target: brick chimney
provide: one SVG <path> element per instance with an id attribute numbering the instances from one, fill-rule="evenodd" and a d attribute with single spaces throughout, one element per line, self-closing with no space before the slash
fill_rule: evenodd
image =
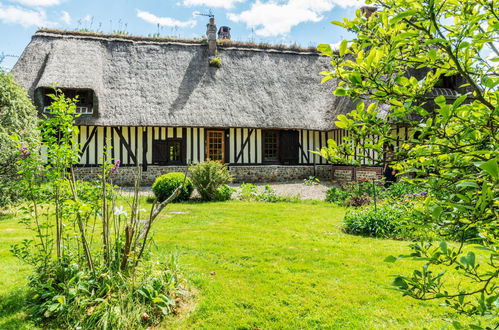
<path id="1" fill-rule="evenodd" d="M 368 6 L 364 6 L 360 8 L 361 12 L 365 17 L 369 19 L 372 14 L 377 11 L 377 9 L 376 7 Z"/>
<path id="2" fill-rule="evenodd" d="M 214 17 L 210 17 L 209 22 L 207 25 L 207 32 L 206 32 L 208 44 L 208 56 L 211 57 L 216 56 L 217 50 L 217 43 L 216 45 L 217 38 L 216 33 L 217 35 L 217 28 L 215 23 L 215 19 Z"/>

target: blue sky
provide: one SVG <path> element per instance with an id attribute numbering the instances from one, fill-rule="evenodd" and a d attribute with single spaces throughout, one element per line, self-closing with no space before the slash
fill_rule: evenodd
<path id="1" fill-rule="evenodd" d="M 332 20 L 340 20 L 344 17 L 353 17 L 356 9 L 363 5 L 362 0 L 174 0 L 170 1 L 160 0 L 0 0 L 0 53 L 19 56 L 30 40 L 32 34 L 40 27 L 48 27 L 71 30 L 85 28 L 110 34 L 113 30 L 125 31 L 133 35 L 150 35 L 158 32 L 163 36 L 174 36 L 186 38 L 201 37 L 205 34 L 206 17 L 196 15 L 196 13 L 208 13 L 210 9 L 216 17 L 217 26 L 226 25 L 232 28 L 232 40 L 289 44 L 296 43 L 302 46 L 309 46 L 321 43 L 336 43 L 345 38 L 351 37 L 347 31 L 328 23 Z M 9 69 L 14 65 L 17 57 L 6 57 L 0 66 Z"/>

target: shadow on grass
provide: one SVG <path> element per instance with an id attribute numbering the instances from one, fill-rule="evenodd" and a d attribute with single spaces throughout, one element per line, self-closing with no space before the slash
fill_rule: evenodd
<path id="1" fill-rule="evenodd" d="M 0 210 L 0 221 L 8 220 L 13 218 L 13 215 L 12 214 L 7 212 L 7 211 Z"/>
<path id="2" fill-rule="evenodd" d="M 24 309 L 26 301 L 26 291 L 23 289 L 17 289 L 0 295 L 0 329 L 24 329 L 33 328 L 25 318 Z"/>

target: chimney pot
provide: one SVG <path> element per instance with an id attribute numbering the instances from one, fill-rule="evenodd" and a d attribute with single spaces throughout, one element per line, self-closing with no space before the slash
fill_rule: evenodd
<path id="1" fill-rule="evenodd" d="M 370 17 L 373 13 L 377 11 L 377 8 L 372 6 L 364 6 L 360 8 L 361 12 L 366 18 L 370 18 Z"/>

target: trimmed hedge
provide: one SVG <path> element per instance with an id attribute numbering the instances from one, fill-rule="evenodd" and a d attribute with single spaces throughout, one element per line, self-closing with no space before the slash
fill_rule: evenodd
<path id="1" fill-rule="evenodd" d="M 175 190 L 179 186 L 183 183 L 185 183 L 178 197 L 173 201 L 185 201 L 189 199 L 193 191 L 194 187 L 191 179 L 188 177 L 185 178 L 185 174 L 178 172 L 172 172 L 163 175 L 157 178 L 156 179 L 152 186 L 152 190 L 158 201 L 161 202 L 167 199 Z"/>

